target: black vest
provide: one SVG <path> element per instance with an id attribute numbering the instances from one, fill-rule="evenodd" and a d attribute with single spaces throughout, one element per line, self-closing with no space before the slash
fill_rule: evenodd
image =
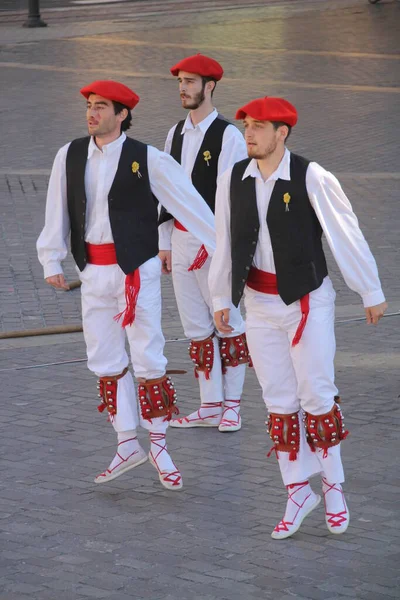
<path id="1" fill-rule="evenodd" d="M 267 223 L 270 235 L 276 271 L 278 291 L 285 304 L 289 305 L 320 286 L 327 273 L 327 267 L 321 239 L 322 229 L 309 200 L 306 185 L 306 174 L 309 163 L 305 158 L 291 153 L 290 160 L 290 181 L 279 179 L 275 182 L 267 213 Z M 230 190 L 231 208 L 232 301 L 235 306 L 239 304 L 253 259 L 258 239 L 259 227 L 259 218 L 257 206 L 255 178 L 251 176 L 241 179 L 251 159 L 246 159 L 235 164 L 232 173 Z M 286 193 L 290 194 L 289 211 L 284 210 L 286 206 L 283 198 Z"/>
<path id="2" fill-rule="evenodd" d="M 191 179 L 194 186 L 199 193 L 204 199 L 213 212 L 215 212 L 215 198 L 217 185 L 218 169 L 218 161 L 222 146 L 223 135 L 226 128 L 230 123 L 218 116 L 212 123 L 207 130 L 205 134 L 199 151 L 196 158 L 191 175 Z M 186 120 L 182 120 L 177 125 L 175 129 L 172 141 L 170 154 L 177 162 L 181 164 L 183 139 L 182 131 Z M 159 225 L 173 218 L 162 206 L 160 213 Z M 204 157 L 210 156 L 208 162 Z"/>
<path id="3" fill-rule="evenodd" d="M 147 145 L 127 137 L 123 144 L 116 174 L 108 195 L 109 217 L 119 266 L 127 274 L 132 272 L 149 259 L 158 254 L 157 200 L 151 192 L 147 164 Z M 66 166 L 68 210 L 71 224 L 71 252 L 80 270 L 84 269 L 87 263 L 87 258 L 85 246 L 86 197 L 84 180 L 90 136 L 72 141 L 67 152 Z M 138 163 L 141 177 L 131 169 L 134 162 Z"/>

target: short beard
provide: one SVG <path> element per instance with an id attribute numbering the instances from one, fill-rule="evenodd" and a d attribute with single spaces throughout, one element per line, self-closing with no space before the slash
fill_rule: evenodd
<path id="1" fill-rule="evenodd" d="M 256 150 L 248 149 L 248 154 L 249 158 L 255 159 L 258 160 L 263 160 L 267 159 L 270 155 L 274 153 L 277 147 L 277 143 L 275 142 L 270 144 L 263 153 L 260 152 Z"/>
<path id="2" fill-rule="evenodd" d="M 187 104 L 183 107 L 189 110 L 195 110 L 201 106 L 205 99 L 204 89 L 204 85 L 200 92 L 196 94 L 194 98 L 193 99 L 191 104 Z"/>

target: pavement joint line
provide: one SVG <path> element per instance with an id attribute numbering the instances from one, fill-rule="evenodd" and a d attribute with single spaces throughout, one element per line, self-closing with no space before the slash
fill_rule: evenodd
<path id="1" fill-rule="evenodd" d="M 100 43 L 103 45 L 129 46 L 167 48 L 192 49 L 199 49 L 204 48 L 208 51 L 216 50 L 237 52 L 239 49 L 241 53 L 274 55 L 278 54 L 308 56 L 327 56 L 349 58 L 358 58 L 392 60 L 400 60 L 400 54 L 387 54 L 337 51 L 299 50 L 295 50 L 284 48 L 243 48 L 239 46 L 231 46 L 188 43 L 159 42 L 140 40 L 131 40 L 106 37 L 100 34 L 93 36 L 80 36 L 73 38 L 69 38 L 65 40 L 69 42 Z"/>
<path id="2" fill-rule="evenodd" d="M 166 80 L 171 80 L 170 75 L 154 72 L 133 72 L 125 70 L 94 68 L 57 67 L 50 65 L 45 65 L 31 64 L 9 61 L 11 62 L 0 62 L 0 67 L 55 72 L 70 72 L 75 74 L 80 73 L 98 73 L 116 75 L 122 75 L 126 78 L 154 78 Z M 302 89 L 326 89 L 356 92 L 387 93 L 400 94 L 400 87 L 376 86 L 341 84 L 336 84 L 324 82 L 319 83 L 299 82 L 259 78 L 258 83 L 263 85 L 280 86 Z M 239 83 L 243 85 L 246 83 L 254 84 L 254 79 L 225 77 L 225 83 Z"/>

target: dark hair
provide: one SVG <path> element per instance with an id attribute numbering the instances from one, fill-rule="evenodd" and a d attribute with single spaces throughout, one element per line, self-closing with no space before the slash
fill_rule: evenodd
<path id="1" fill-rule="evenodd" d="M 112 101 L 114 108 L 115 115 L 121 113 L 123 109 L 126 109 L 128 112 L 127 116 L 121 124 L 121 132 L 127 131 L 131 126 L 132 122 L 132 117 L 131 110 L 126 106 L 121 103 L 114 101 Z"/>
<path id="2" fill-rule="evenodd" d="M 286 126 L 288 129 L 288 133 L 286 137 L 285 141 L 289 138 L 292 128 L 291 126 L 284 122 L 280 121 L 273 121 L 271 122 L 275 130 L 282 126 Z"/>
<path id="3" fill-rule="evenodd" d="M 211 92 L 211 97 L 213 96 L 217 83 L 217 82 L 214 78 L 201 76 L 202 81 L 203 89 L 204 90 L 206 84 L 210 81 L 214 82 L 215 83 L 214 87 Z"/>

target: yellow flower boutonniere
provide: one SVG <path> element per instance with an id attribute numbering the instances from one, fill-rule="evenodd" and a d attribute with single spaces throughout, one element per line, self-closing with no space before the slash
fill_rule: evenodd
<path id="1" fill-rule="evenodd" d="M 209 162 L 211 159 L 211 155 L 210 150 L 209 152 L 208 150 L 203 153 L 204 159 L 207 163 L 207 166 L 209 166 Z"/>
<path id="2" fill-rule="evenodd" d="M 291 199 L 291 197 L 289 193 L 285 193 L 283 197 L 283 200 L 285 204 L 285 212 L 289 212 L 289 203 Z"/>
<path id="3" fill-rule="evenodd" d="M 135 175 L 136 173 L 138 177 L 141 178 L 142 176 L 139 170 L 140 165 L 139 164 L 138 162 L 134 161 L 132 164 L 131 169 L 132 167 L 132 171 Z"/>

